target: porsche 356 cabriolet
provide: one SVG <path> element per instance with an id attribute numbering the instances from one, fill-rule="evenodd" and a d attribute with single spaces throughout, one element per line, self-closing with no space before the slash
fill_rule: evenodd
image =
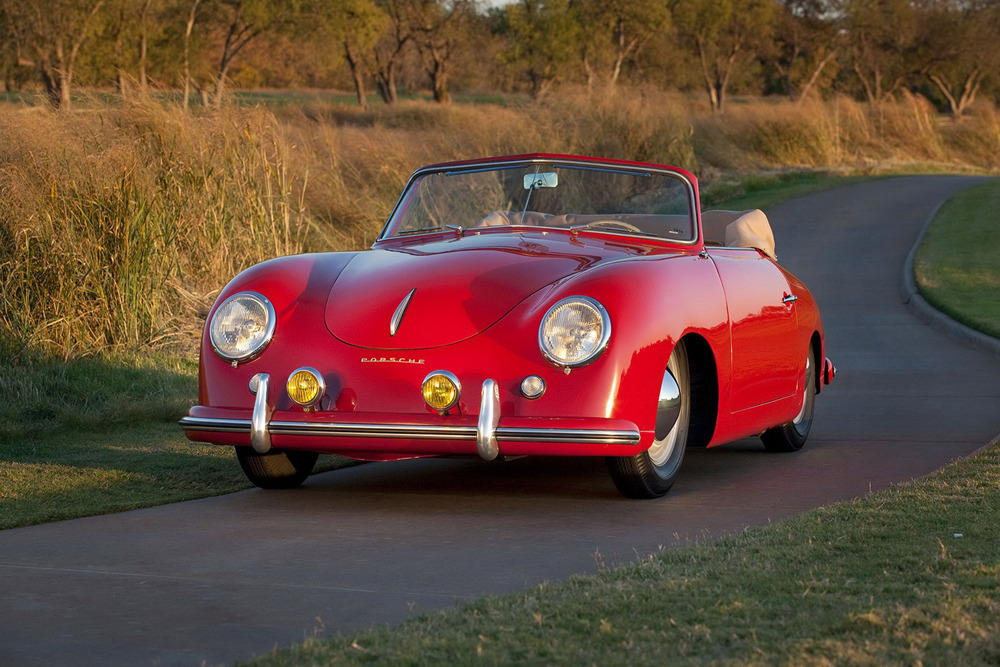
<path id="1" fill-rule="evenodd" d="M 415 171 L 371 250 L 280 257 L 247 269 L 225 286 L 209 314 L 202 343 L 199 402 L 180 423 L 191 440 L 233 446 L 245 474 L 263 488 L 294 488 L 309 476 L 320 452 L 375 461 L 427 456 L 476 455 L 486 460 L 525 455 L 605 457 L 614 485 L 628 498 L 664 496 L 676 479 L 686 447 L 711 447 L 758 434 L 769 451 L 801 449 L 811 429 L 816 394 L 834 378 L 816 302 L 803 284 L 776 263 L 772 231 L 762 211 L 700 211 L 697 178 L 680 168 L 586 157 L 537 154 L 432 165 Z"/>

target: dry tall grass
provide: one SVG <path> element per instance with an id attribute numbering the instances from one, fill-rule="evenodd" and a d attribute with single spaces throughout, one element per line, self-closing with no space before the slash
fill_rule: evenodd
<path id="1" fill-rule="evenodd" d="M 373 240 L 409 174 L 421 164 L 459 158 L 540 151 L 589 154 L 674 164 L 704 174 L 789 167 L 876 169 L 881 165 L 915 164 L 993 170 L 1000 167 L 1000 113 L 987 107 L 959 124 L 942 123 L 922 99 L 909 97 L 876 109 L 844 99 L 798 105 L 767 101 L 731 105 L 727 113 L 713 116 L 679 95 L 565 90 L 535 105 L 511 108 L 489 105 L 438 106 L 414 102 L 365 112 L 339 107 L 282 108 L 279 117 L 264 109 L 229 109 L 194 117 L 152 102 L 67 114 L 9 106 L 0 110 L 0 357 L 35 350 L 67 356 L 159 345 L 193 350 L 205 309 L 227 280 L 244 267 L 273 256 L 307 251 L 363 248 Z"/>

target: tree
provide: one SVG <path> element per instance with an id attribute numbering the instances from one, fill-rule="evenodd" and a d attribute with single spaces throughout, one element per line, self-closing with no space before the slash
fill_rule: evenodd
<path id="1" fill-rule="evenodd" d="M 216 106 L 220 104 L 233 60 L 253 41 L 265 33 L 291 27 L 297 17 L 297 3 L 274 0 L 214 0 L 214 18 L 221 27 L 224 35 L 223 44 L 217 74 L 213 102 Z"/>
<path id="2" fill-rule="evenodd" d="M 712 110 L 721 112 L 734 74 L 756 55 L 754 49 L 769 40 L 773 32 L 774 4 L 769 0 L 674 0 L 672 9 L 675 24 L 682 38 L 692 47 L 698 58 Z"/>
<path id="3" fill-rule="evenodd" d="M 870 103 L 878 103 L 895 92 L 914 71 L 912 55 L 917 29 L 916 13 L 910 0 L 844 0 L 842 4 L 851 67 Z"/>
<path id="4" fill-rule="evenodd" d="M 364 109 L 368 108 L 365 81 L 374 60 L 374 47 L 386 24 L 387 16 L 372 0 L 313 0 L 304 13 L 313 39 L 321 43 L 333 43 L 339 46 L 350 69 L 359 105 Z"/>
<path id="5" fill-rule="evenodd" d="M 440 103 L 447 103 L 451 100 L 447 85 L 453 59 L 466 36 L 473 7 L 471 0 L 411 0 L 410 5 L 411 26 L 414 42 L 430 79 L 434 100 Z"/>
<path id="6" fill-rule="evenodd" d="M 191 40 L 194 27 L 197 17 L 198 8 L 202 0 L 191 0 L 190 7 L 186 19 L 182 50 L 183 54 L 183 96 L 182 107 L 186 112 L 189 107 L 192 80 L 191 71 Z"/>
<path id="7" fill-rule="evenodd" d="M 986 0 L 924 0 L 918 11 L 918 41 L 920 53 L 918 57 L 922 63 L 921 71 L 936 87 L 947 102 L 949 111 L 954 119 L 960 119 L 975 100 L 984 81 L 995 73 L 1000 64 L 1000 46 L 997 42 L 997 36 L 1000 32 L 1000 4 Z"/>
<path id="8" fill-rule="evenodd" d="M 607 68 L 607 80 L 612 84 L 616 84 L 620 77 L 624 64 L 635 57 L 645 44 L 655 37 L 662 36 L 669 27 L 670 13 L 665 0 L 576 0 L 572 3 L 574 14 L 579 22 L 583 37 L 581 41 L 583 62 L 589 85 L 594 81 L 593 67 L 600 66 Z"/>
<path id="9" fill-rule="evenodd" d="M 400 62 L 408 45 L 413 41 L 413 26 L 409 17 L 409 0 L 380 0 L 378 4 L 385 16 L 385 28 L 375 45 L 374 56 L 375 65 L 374 74 L 379 95 L 386 104 L 394 104 L 397 100 L 397 74 Z"/>
<path id="10" fill-rule="evenodd" d="M 818 84 L 821 76 L 831 65 L 835 65 L 842 48 L 842 27 L 837 15 L 826 0 L 780 0 L 774 42 L 773 64 L 781 80 L 784 91 L 792 100 L 800 100 L 808 97 Z"/>
<path id="11" fill-rule="evenodd" d="M 41 76 L 51 105 L 56 108 L 70 109 L 72 101 L 71 97 L 75 66 L 82 46 L 96 28 L 105 0 L 51 0 L 45 3 L 39 3 L 32 0 L 4 0 L 3 9 L 6 19 L 17 28 L 18 54 L 20 64 L 34 66 Z"/>
<path id="12" fill-rule="evenodd" d="M 567 66 L 576 59 L 580 42 L 580 25 L 570 13 L 567 0 L 522 0 L 518 3 L 505 6 L 498 31 L 508 42 L 501 58 L 517 79 L 525 79 L 530 93 L 536 99 L 542 97 L 553 84 L 561 78 Z"/>

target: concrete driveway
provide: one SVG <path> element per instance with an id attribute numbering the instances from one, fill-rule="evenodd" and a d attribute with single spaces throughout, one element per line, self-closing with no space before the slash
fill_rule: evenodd
<path id="1" fill-rule="evenodd" d="M 617 495 L 601 460 L 522 459 L 498 465 L 475 460 L 423 460 L 363 466 L 314 476 L 303 488 L 287 492 L 250 491 L 145 510 L 0 532 L 0 664 L 124 665 L 225 663 L 250 657 L 320 632 L 348 632 L 374 624 L 397 622 L 424 611 L 630 561 L 661 548 L 773 520 L 925 474 L 978 449 L 1000 433 L 1000 362 L 926 326 L 902 301 L 899 286 L 904 259 L 935 205 L 977 180 L 964 177 L 904 177 L 854 185 L 789 202 L 771 210 L 779 259 L 810 286 L 820 303 L 827 329 L 829 353 L 841 374 L 819 398 L 811 440 L 799 454 L 768 454 L 755 438 L 709 451 L 689 451 L 679 482 L 663 501 L 628 501 Z"/>

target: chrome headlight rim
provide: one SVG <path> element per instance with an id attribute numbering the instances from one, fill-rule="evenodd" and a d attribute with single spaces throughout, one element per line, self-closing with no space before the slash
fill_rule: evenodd
<path id="1" fill-rule="evenodd" d="M 547 310 L 541 320 L 538 332 L 538 342 L 539 348 L 544 358 L 555 366 L 566 369 L 583 367 L 592 363 L 599 358 L 608 345 L 611 335 L 611 321 L 608 312 L 600 302 L 591 297 L 580 295 L 574 295 L 559 300 Z M 573 361 L 565 361 L 552 354 L 546 345 L 545 340 L 546 324 L 553 313 L 558 309 L 574 302 L 584 304 L 593 309 L 601 316 L 601 332 L 598 342 L 590 353 L 586 357 Z"/>
<path id="2" fill-rule="evenodd" d="M 260 293 L 252 291 L 243 291 L 234 294 L 225 299 L 216 309 L 208 325 L 209 339 L 216 354 L 222 359 L 228 362 L 235 363 L 247 362 L 256 358 L 266 349 L 273 337 L 276 326 L 276 312 L 270 301 Z M 249 298 L 262 306 L 266 314 L 266 321 L 264 329 L 264 335 L 255 347 L 242 354 L 236 355 L 225 353 L 218 345 L 214 335 L 214 326 L 216 319 L 223 310 L 233 302 L 242 298 Z"/>

